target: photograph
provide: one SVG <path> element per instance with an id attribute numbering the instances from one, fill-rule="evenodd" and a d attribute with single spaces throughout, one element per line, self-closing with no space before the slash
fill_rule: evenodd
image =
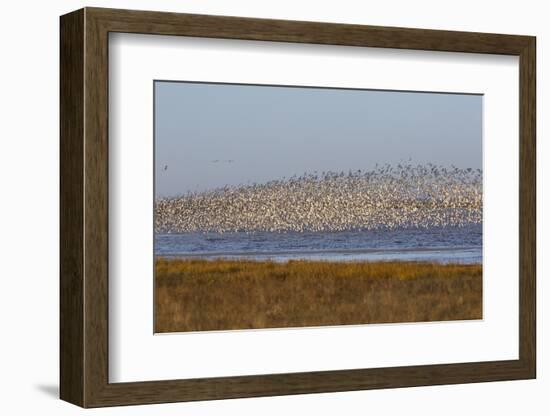
<path id="1" fill-rule="evenodd" d="M 251 403 L 253 413 L 281 413 L 276 400 L 306 409 L 323 408 L 328 415 L 343 408 L 363 408 L 338 397 L 369 398 L 369 409 L 435 415 L 450 402 L 469 405 L 459 397 L 469 388 L 487 412 L 520 408 L 536 413 L 549 383 L 540 383 L 540 327 L 540 284 L 541 199 L 540 154 L 537 149 L 537 101 L 540 97 L 541 40 L 550 29 L 538 7 L 499 8 L 498 25 L 493 24 L 496 2 L 473 13 L 438 13 L 438 7 L 408 7 L 378 4 L 346 11 L 336 2 L 328 20 L 326 10 L 313 7 L 242 12 L 235 7 L 206 9 L 142 7 L 138 10 L 71 6 L 40 14 L 42 34 L 59 29 L 50 36 L 11 30 L 34 45 L 48 39 L 58 60 L 36 72 L 32 103 L 45 103 L 53 93 L 59 105 L 36 105 L 38 117 L 31 113 L 21 82 L 12 82 L 17 94 L 9 102 L 23 114 L 9 138 L 31 128 L 24 140 L 7 140 L 22 146 L 24 159 L 7 150 L 10 184 L 25 170 L 29 180 L 11 192 L 8 207 L 26 211 L 22 222 L 5 215 L 15 232 L 9 243 L 22 257 L 6 281 L 24 283 L 19 290 L 9 290 L 7 314 L 29 310 L 27 322 L 15 322 L 16 332 L 28 334 L 16 346 L 40 344 L 39 365 L 15 365 L 8 375 L 35 384 L 11 395 L 15 409 L 41 395 L 60 409 L 138 407 L 211 406 L 232 406 L 242 414 L 241 402 Z M 48 48 L 22 47 L 12 41 L 18 59 L 32 69 Z M 54 244 L 39 244 L 29 257 L 29 241 L 47 234 L 40 225 L 54 226 Z M 37 282 L 29 292 L 29 279 L 16 277 L 35 264 Z M 49 264 L 59 283 L 44 281 L 44 267 Z M 428 386 L 435 405 L 427 409 L 424 391 Z M 55 198 L 46 210 L 41 192 Z M 39 183 L 47 177 L 57 182 L 53 188 Z M 55 214 L 55 220 L 40 219 L 41 214 Z M 51 158 L 39 146 L 52 148 Z"/>
<path id="2" fill-rule="evenodd" d="M 408 91 L 290 85 L 237 84 L 189 81 L 154 80 L 154 333 L 160 333 L 427 322 L 483 319 L 483 95 L 448 92 Z"/>

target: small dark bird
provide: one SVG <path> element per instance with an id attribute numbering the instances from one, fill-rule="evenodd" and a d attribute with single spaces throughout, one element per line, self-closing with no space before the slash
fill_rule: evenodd
<path id="1" fill-rule="evenodd" d="M 165 172 L 168 168 L 168 165 L 165 165 L 164 168 Z"/>
<path id="2" fill-rule="evenodd" d="M 231 159 L 227 160 L 223 160 L 215 159 L 217 160 L 212 160 L 211 163 L 232 163 L 235 161 Z"/>

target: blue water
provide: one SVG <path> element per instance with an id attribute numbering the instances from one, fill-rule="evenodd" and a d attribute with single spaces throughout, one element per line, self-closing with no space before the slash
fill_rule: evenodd
<path id="1" fill-rule="evenodd" d="M 460 227 L 441 227 L 425 229 L 410 228 L 406 229 L 332 232 L 294 232 L 276 233 L 266 232 L 246 233 L 242 232 L 222 233 L 201 233 L 155 234 L 155 255 L 167 257 L 198 258 L 212 259 L 217 258 L 243 258 L 261 260 L 287 261 L 293 259 L 325 260 L 330 261 L 355 261 L 359 260 L 372 261 L 383 260 L 452 262 L 467 263 L 482 263 L 482 224 L 474 224 Z"/>

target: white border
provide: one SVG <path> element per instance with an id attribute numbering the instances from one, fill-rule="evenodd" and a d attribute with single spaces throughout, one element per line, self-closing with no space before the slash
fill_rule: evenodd
<path id="1" fill-rule="evenodd" d="M 109 150 L 109 377 L 111 382 L 118 382 L 359 368 L 512 359 L 518 359 L 519 178 L 518 103 L 519 74 L 517 57 L 245 41 L 122 34 L 111 34 L 109 41 L 110 59 Z M 484 319 L 479 321 L 378 325 L 153 335 L 153 222 L 153 79 L 366 88 L 404 90 L 484 93 Z"/>

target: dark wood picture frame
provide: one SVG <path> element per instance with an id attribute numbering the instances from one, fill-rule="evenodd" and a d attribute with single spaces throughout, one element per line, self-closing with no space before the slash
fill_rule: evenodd
<path id="1" fill-rule="evenodd" d="M 62 399 L 83 407 L 90 407 L 345 391 L 386 388 L 527 379 L 536 378 L 536 278 L 535 274 L 536 226 L 535 128 L 536 92 L 535 86 L 536 42 L 535 37 L 523 36 L 291 21 L 92 8 L 86 8 L 62 16 L 60 20 L 60 113 L 61 152 L 60 157 L 60 395 Z M 520 175 L 519 188 L 519 359 L 513 360 L 280 374 L 122 383 L 110 383 L 108 377 L 108 52 L 109 32 L 116 32 L 356 46 L 511 55 L 519 56 L 520 73 L 519 134 Z"/>

